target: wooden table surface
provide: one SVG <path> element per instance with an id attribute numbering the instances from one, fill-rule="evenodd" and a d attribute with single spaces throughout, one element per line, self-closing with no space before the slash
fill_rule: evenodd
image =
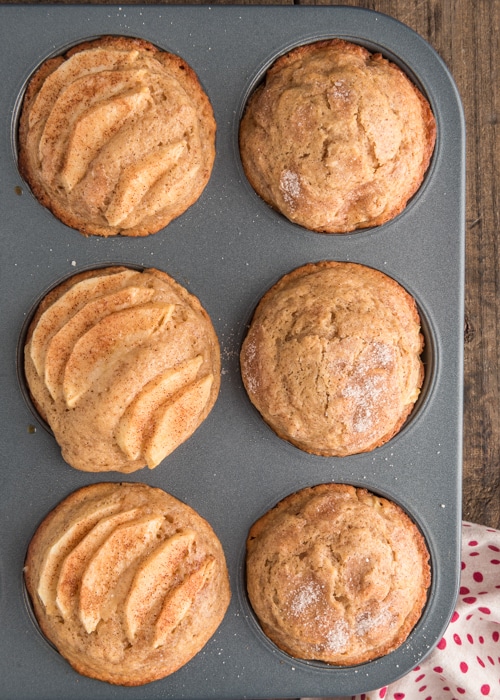
<path id="1" fill-rule="evenodd" d="M 497 306 L 497 295 L 500 284 L 499 242 L 500 236 L 500 191 L 499 187 L 500 155 L 500 0 L 350 0 L 315 2 L 311 0 L 275 0 L 271 2 L 261 1 L 238 4 L 348 5 L 364 7 L 388 14 L 407 24 L 421 35 L 436 49 L 451 71 L 463 100 L 467 129 L 466 246 L 466 279 L 464 337 L 464 412 L 463 519 L 500 529 L 500 392 L 499 351 L 497 333 L 500 322 L 500 310 Z M 144 0 L 141 4 L 182 4 Z M 228 2 L 204 3 L 191 0 L 191 4 L 232 4 Z M 119 5 L 136 4 L 130 0 L 122 0 Z M 108 2 L 92 4 L 116 4 Z"/>

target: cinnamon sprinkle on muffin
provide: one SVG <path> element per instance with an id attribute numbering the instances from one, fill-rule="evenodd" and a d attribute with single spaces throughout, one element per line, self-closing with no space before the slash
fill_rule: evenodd
<path id="1" fill-rule="evenodd" d="M 242 163 L 249 182 L 264 200 L 290 220 L 310 230 L 328 233 L 344 233 L 385 223 L 401 212 L 420 186 L 431 159 L 436 137 L 435 120 L 428 101 L 400 68 L 380 55 L 371 53 L 363 47 L 340 39 L 332 39 L 299 46 L 281 57 L 268 69 L 263 82 L 250 97 L 241 121 L 239 140 Z"/>
<path id="2" fill-rule="evenodd" d="M 178 56 L 162 50 L 144 40 L 127 37 L 108 36 L 72 47 L 66 54 L 46 60 L 32 77 L 27 88 L 20 117 L 19 138 L 19 169 L 37 198 L 63 222 L 86 235 L 115 236 L 143 236 L 155 233 L 184 212 L 199 198 L 209 179 L 215 156 L 215 122 L 210 102 L 192 68 Z"/>
<path id="3" fill-rule="evenodd" d="M 184 665 L 202 649 L 221 623 L 230 600 L 229 582 L 224 553 L 216 535 L 208 523 L 190 507 L 160 489 L 137 483 L 96 483 L 73 492 L 48 514 L 38 528 L 29 545 L 24 570 L 25 583 L 41 630 L 78 673 L 116 685 L 133 686 L 145 684 L 169 675 Z"/>

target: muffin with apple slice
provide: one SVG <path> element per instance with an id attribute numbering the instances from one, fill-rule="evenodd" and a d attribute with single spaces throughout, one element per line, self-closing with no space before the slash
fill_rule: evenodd
<path id="1" fill-rule="evenodd" d="M 144 684 L 170 675 L 186 663 L 202 649 L 221 623 L 230 600 L 230 588 L 224 553 L 220 541 L 207 521 L 189 506 L 162 490 L 139 483 L 107 483 L 103 482 L 84 487 L 70 494 L 45 517 L 31 540 L 25 561 L 24 578 L 36 618 L 43 633 L 79 673 L 116 685 L 133 686 Z"/>
<path id="2" fill-rule="evenodd" d="M 94 472 L 113 470 L 128 473 L 146 466 L 154 468 L 193 433 L 208 415 L 216 400 L 220 384 L 220 352 L 218 340 L 210 318 L 198 299 L 164 272 L 154 269 L 140 271 L 124 267 L 110 267 L 80 273 L 63 282 L 47 294 L 38 307 L 28 330 L 25 348 L 25 376 L 32 399 L 40 415 L 50 426 L 67 462 L 76 469 Z"/>

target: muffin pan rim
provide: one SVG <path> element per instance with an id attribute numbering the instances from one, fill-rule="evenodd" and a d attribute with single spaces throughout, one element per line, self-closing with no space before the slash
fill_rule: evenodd
<path id="1" fill-rule="evenodd" d="M 253 609 L 246 590 L 246 541 L 242 543 L 240 555 L 239 574 L 240 579 L 238 589 L 240 605 L 245 611 L 245 618 L 254 635 L 264 647 L 281 658 L 282 662 L 287 663 L 292 666 L 302 665 L 308 669 L 313 669 L 320 673 L 327 673 L 334 669 L 347 672 L 351 669 L 361 670 L 387 657 L 394 658 L 398 649 L 412 643 L 412 639 L 418 635 L 420 630 L 426 623 L 426 619 L 432 612 L 432 603 L 433 593 L 437 584 L 434 576 L 436 556 L 429 533 L 420 525 L 417 514 L 399 504 L 394 495 L 379 489 L 364 482 L 351 481 L 347 482 L 343 481 L 332 481 L 331 483 L 344 484 L 365 490 L 377 496 L 396 503 L 415 525 L 422 536 L 428 549 L 431 579 L 426 598 L 420 617 L 404 642 L 396 649 L 385 655 L 363 663 L 346 666 L 338 666 L 315 660 L 309 660 L 294 657 L 278 647 L 265 633 L 260 625 L 258 617 Z M 257 513 L 253 522 L 256 522 L 284 499 L 298 491 L 319 485 L 319 482 L 304 483 L 299 489 L 284 494 Z"/>
<path id="2" fill-rule="evenodd" d="M 424 339 L 424 346 L 420 357 L 424 366 L 424 375 L 419 394 L 407 418 L 395 435 L 383 444 L 366 453 L 357 454 L 369 454 L 395 442 L 403 437 L 406 432 L 412 429 L 414 424 L 420 420 L 432 398 L 432 394 L 439 383 L 441 362 L 440 355 L 441 344 L 438 331 L 431 314 L 418 298 L 415 292 L 408 290 L 403 281 L 395 276 L 387 274 L 383 269 L 372 267 L 394 280 L 410 294 L 416 303 L 420 321 L 420 331 Z M 247 333 L 257 307 L 262 297 L 285 275 L 279 275 L 269 286 L 255 302 L 241 322 L 239 349 Z M 299 452 L 309 454 L 284 438 L 276 438 L 282 440 Z M 251 405 L 251 409 L 262 419 L 258 410 L 251 402 L 245 391 L 247 403 Z M 316 455 L 325 459 L 343 459 L 355 457 L 356 453 L 345 457 L 332 457 Z M 354 260 L 340 261 L 368 266 Z M 320 262 L 312 260 L 305 264 Z M 267 426 L 271 432 L 275 434 L 271 427 Z"/>
<path id="3" fill-rule="evenodd" d="M 342 238 L 345 239 L 349 237 L 350 241 L 348 242 L 352 243 L 354 239 L 363 236 L 365 239 L 365 241 L 372 236 L 375 229 L 365 229 L 365 230 L 351 234 L 341 234 L 337 235 L 333 234 L 328 234 L 327 238 L 328 237 Z M 161 12 L 170 16 L 177 17 L 184 17 L 189 18 L 191 12 L 198 12 L 200 8 L 185 8 L 180 12 L 177 11 L 177 8 L 161 8 Z M 245 14 L 247 18 L 255 16 L 258 17 L 262 11 L 266 12 L 265 11 L 270 8 L 255 8 L 244 10 L 241 8 L 237 8 L 235 11 L 233 7 L 232 10 L 237 13 Z M 339 12 L 340 8 L 330 7 L 332 8 L 321 8 L 320 12 L 310 13 L 316 17 L 325 15 L 330 16 L 341 16 L 343 12 Z M 365 16 L 373 11 L 368 11 L 366 10 L 360 11 L 359 8 L 349 8 L 348 11 L 345 7 L 343 10 L 344 16 L 360 16 L 364 15 Z M 283 223 L 285 224 L 276 227 L 278 238 L 280 234 L 291 232 L 294 237 L 299 232 L 295 231 L 291 231 L 291 227 L 296 226 L 292 224 Z M 157 259 L 152 259 L 150 265 L 144 265 L 144 267 L 150 266 L 153 267 L 157 267 L 164 270 L 176 278 L 176 274 L 172 272 L 167 264 L 158 263 Z M 384 233 L 391 233 L 398 226 L 392 225 L 392 221 L 390 223 L 378 228 L 377 231 L 377 235 L 382 232 L 382 229 L 384 229 Z M 210 93 L 210 88 L 206 84 L 203 77 L 198 74 L 201 82 L 203 86 L 206 90 L 209 97 L 214 107 L 215 107 L 215 102 Z M 135 254 L 127 250 L 125 255 L 122 259 L 122 261 L 116 264 L 130 265 L 132 264 L 129 260 L 130 256 Z M 361 679 L 358 678 L 357 682 L 353 682 L 352 688 L 361 687 L 367 689 L 372 681 L 370 680 L 362 681 L 364 684 L 364 686 L 358 684 Z M 128 27 L 127 31 L 115 31 L 114 33 L 119 34 L 127 34 L 131 36 L 141 36 L 141 34 L 137 32 L 131 32 Z M 384 450 L 386 454 L 391 446 L 392 447 L 396 438 L 392 438 L 394 439 L 385 444 L 387 445 L 377 449 Z M 346 676 L 342 673 L 343 674 L 335 674 L 336 669 L 328 668 L 327 670 L 331 673 L 333 670 L 332 681 L 336 676 L 336 675 L 344 681 Z M 91 13 L 94 16 L 102 16 L 104 12 L 110 12 L 109 8 L 102 8 L 102 11 L 95 12 L 93 7 Z M 440 162 L 434 161 L 434 159 L 426 176 L 426 180 L 429 177 L 430 169 L 439 170 L 438 166 Z M 130 7 L 125 8 L 130 14 L 135 16 L 135 20 L 137 23 L 138 19 L 137 14 L 138 10 L 135 10 Z M 344 247 L 341 251 L 345 251 L 339 255 L 330 255 L 331 259 L 341 259 L 348 247 Z M 178 231 L 176 234 L 168 232 L 160 232 L 151 237 L 165 235 L 166 236 L 173 236 L 178 235 Z M 148 10 L 148 16 L 156 17 L 156 13 L 160 12 L 159 8 Z M 311 255 L 309 259 L 304 259 L 303 262 L 304 264 L 309 261 L 315 259 L 320 259 L 316 254 Z M 362 486 L 369 488 L 368 482 L 373 482 L 374 478 L 373 476 L 370 476 L 367 482 L 360 484 Z M 69 240 L 75 240 L 75 235 L 81 236 L 80 235 L 73 232 L 73 239 L 71 239 L 72 231 L 68 231 L 64 232 L 69 236 Z M 140 480 L 146 476 L 145 471 L 137 472 L 137 478 Z M 199 297 L 201 302 L 205 305 L 205 301 L 203 295 L 198 293 L 195 289 L 194 293 Z M 192 64 L 188 57 L 180 50 L 177 53 L 187 60 L 187 62 Z M 68 274 L 62 276 L 63 279 L 67 277 L 76 272 L 81 271 L 82 267 L 77 267 L 79 268 Z M 372 18 L 383 19 L 384 16 L 380 15 L 377 13 L 372 13 L 371 16 Z M 440 136 L 439 121 L 438 123 L 438 140 L 436 143 L 436 149 L 440 148 L 439 143 Z M 360 468 L 361 470 L 365 469 L 368 462 L 368 458 L 365 458 Z M 67 16 L 68 7 L 66 10 L 61 10 L 61 14 L 58 10 L 55 14 L 59 16 L 63 14 Z M 99 266 L 97 263 L 87 263 L 85 266 L 86 268 Z M 70 43 L 70 45 L 73 45 L 85 40 L 86 39 L 82 38 Z M 163 470 L 164 468 L 165 472 L 169 471 L 168 465 L 163 465 L 158 468 Z M 223 10 L 221 7 L 220 9 L 225 16 L 230 16 L 228 10 Z M 142 690 L 144 691 L 143 694 L 148 695 L 148 686 L 144 686 Z M 410 213 L 407 208 L 404 212 L 397 217 L 400 219 L 405 213 Z M 346 478 L 342 478 L 345 483 L 353 483 L 353 480 L 347 480 Z M 355 262 L 360 262 L 365 265 L 365 260 L 359 260 L 357 256 Z M 113 264 L 111 261 L 106 260 L 103 264 L 108 265 Z M 104 32 L 100 32 L 94 35 L 113 33 L 108 31 Z M 283 455 L 288 456 L 287 448 L 283 451 Z M 150 37 L 143 33 L 144 38 L 150 40 Z M 306 459 L 306 469 L 310 468 L 307 462 L 307 456 Z M 164 44 L 157 41 L 155 43 L 161 46 Z M 431 547 L 428 539 L 426 539 L 430 550 Z M 385 21 L 394 22 L 391 17 L 389 20 L 383 20 Z M 422 529 L 422 525 L 417 521 L 418 526 Z M 116 254 L 112 257 L 116 260 L 118 256 Z M 372 661 L 369 665 L 371 668 L 371 665 L 377 663 Z M 84 681 L 80 680 L 80 684 L 85 685 Z M 381 269 L 383 269 L 375 264 L 374 267 Z M 236 598 L 234 589 L 233 587 L 233 596 Z M 213 14 L 219 14 L 219 10 L 217 7 L 217 12 Z M 154 33 L 149 27 L 149 33 Z M 213 12 L 216 8 L 209 8 Z M 57 224 L 54 228 L 61 228 Z M 42 207 L 37 202 L 37 207 Z M 304 41 L 300 41 L 297 43 L 305 43 Z M 142 263 L 140 263 L 139 267 L 143 267 Z M 306 476 L 310 476 L 310 472 L 308 472 Z M 173 495 L 178 495 L 173 491 L 172 491 Z M 17 173 L 17 163 L 15 163 L 16 169 Z M 343 458 L 346 459 L 351 459 L 351 462 L 353 458 Z M 207 9 L 204 13 L 207 14 L 208 8 Z M 437 158 L 435 152 L 434 158 Z M 349 261 L 355 261 L 350 258 Z M 402 285 L 408 288 L 406 284 Z M 379 666 L 384 664 L 375 664 Z M 168 50 L 173 51 L 170 47 Z M 440 330 L 438 325 L 437 331 Z M 395 501 L 400 503 L 396 498 Z M 314 8 L 306 8 L 310 10 Z M 335 31 L 334 35 L 338 35 Z M 358 43 L 362 43 L 362 42 L 358 40 Z M 439 155 L 447 155 L 439 153 Z M 50 218 L 54 216 L 50 214 Z M 47 287 L 47 285 L 39 285 L 43 286 Z M 169 682 L 167 678 L 165 682 Z M 417 298 L 417 305 L 418 303 L 418 296 Z M 424 305 L 426 301 L 424 298 Z M 207 518 L 209 521 L 210 523 L 210 518 Z M 89 32 L 85 35 L 88 36 Z M 223 538 L 220 539 L 224 542 Z M 235 679 L 232 680 L 236 683 Z M 74 9 L 73 7 L 68 9 Z M 405 27 L 402 24 L 401 27 Z M 302 227 L 296 227 L 300 229 Z M 316 236 L 319 234 L 313 234 Z M 432 319 L 432 315 L 431 313 L 431 321 Z M 432 403 L 430 400 L 428 403 Z M 295 450 L 298 448 L 292 448 Z M 350 688 L 348 692 L 351 692 Z M 314 244 L 311 245 L 314 247 Z M 54 278 L 56 275 L 53 275 Z M 390 228 L 388 228 L 390 224 Z M 219 158 L 220 161 L 220 155 Z M 286 235 L 285 238 L 286 241 Z"/>
<path id="4" fill-rule="evenodd" d="M 417 87 L 428 101 L 436 119 L 436 138 L 434 147 L 428 167 L 424 173 L 422 182 L 416 191 L 410 198 L 402 211 L 386 222 L 377 226 L 363 227 L 347 232 L 333 232 L 311 231 L 314 235 L 330 237 L 351 237 L 364 235 L 368 236 L 376 235 L 393 222 L 396 222 L 413 207 L 418 207 L 419 201 L 424 197 L 426 188 L 432 186 L 429 182 L 432 178 L 437 167 L 436 163 L 441 151 L 441 130 L 438 126 L 438 121 L 435 108 L 433 96 L 411 68 L 410 64 L 403 61 L 387 47 L 365 38 L 361 39 L 352 34 L 330 33 L 316 35 L 308 39 L 299 41 L 282 48 L 267 59 L 247 81 L 234 116 L 234 156 L 236 160 L 238 171 L 243 184 L 256 201 L 256 206 L 262 210 L 266 210 L 278 222 L 283 222 L 297 230 L 297 236 L 307 229 L 302 225 L 289 220 L 280 212 L 264 201 L 253 188 L 246 176 L 242 163 L 239 148 L 239 125 L 246 108 L 246 103 L 258 86 L 264 82 L 267 70 L 281 57 L 290 51 L 298 47 L 329 39 L 340 39 L 362 46 L 372 53 L 381 53 L 383 57 L 396 64 Z"/>

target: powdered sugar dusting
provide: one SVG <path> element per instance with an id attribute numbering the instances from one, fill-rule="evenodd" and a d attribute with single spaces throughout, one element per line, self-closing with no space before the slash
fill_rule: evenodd
<path id="1" fill-rule="evenodd" d="M 383 343 L 377 342 L 372 344 L 368 350 L 362 354 L 348 383 L 341 392 L 343 397 L 353 399 L 355 406 L 352 421 L 352 429 L 356 432 L 366 432 L 373 428 L 379 403 L 384 401 L 387 388 L 387 375 L 394 363 L 394 351 L 392 347 Z M 378 368 L 384 370 L 383 374 L 375 372 Z"/>
<path id="2" fill-rule="evenodd" d="M 301 188 L 299 176 L 294 172 L 288 169 L 281 172 L 280 183 L 280 189 L 283 195 L 284 200 L 291 206 L 295 205 L 295 200 L 300 196 Z"/>
<path id="3" fill-rule="evenodd" d="M 389 623 L 391 619 L 390 611 L 386 608 L 383 608 L 375 614 L 370 614 L 369 612 L 365 612 L 358 616 L 356 623 L 356 630 L 358 635 L 364 635 L 368 633 L 372 630 Z"/>
<path id="4" fill-rule="evenodd" d="M 254 394 L 258 391 L 259 383 L 255 368 L 255 364 L 257 360 L 257 349 L 255 340 L 248 335 L 245 347 L 245 380 L 247 388 L 250 394 Z"/>
<path id="5" fill-rule="evenodd" d="M 353 416 L 352 423 L 352 429 L 356 432 L 366 432 L 372 428 L 376 417 L 373 412 L 377 400 L 382 396 L 384 388 L 382 378 L 376 375 L 365 377 L 358 377 L 347 386 L 342 393 L 344 397 L 354 399 L 356 406 Z"/>
<path id="6" fill-rule="evenodd" d="M 345 620 L 338 620 L 327 633 L 326 637 L 328 650 L 335 653 L 342 652 L 346 647 L 349 641 L 350 635 L 348 624 Z"/>
<path id="7" fill-rule="evenodd" d="M 300 586 L 295 592 L 292 600 L 290 606 L 291 613 L 295 616 L 301 615 L 312 605 L 313 605 L 319 601 L 321 594 L 321 590 L 319 585 L 313 582 Z"/>
<path id="8" fill-rule="evenodd" d="M 370 354 L 371 360 L 374 366 L 377 365 L 384 368 L 388 368 L 393 364 L 394 360 L 394 351 L 392 347 L 384 343 L 380 342 L 374 342 L 371 346 L 371 352 Z"/>
<path id="9" fill-rule="evenodd" d="M 338 80 L 334 82 L 334 83 L 330 93 L 333 98 L 342 100 L 347 101 L 350 95 L 350 90 L 346 86 L 344 80 Z"/>

